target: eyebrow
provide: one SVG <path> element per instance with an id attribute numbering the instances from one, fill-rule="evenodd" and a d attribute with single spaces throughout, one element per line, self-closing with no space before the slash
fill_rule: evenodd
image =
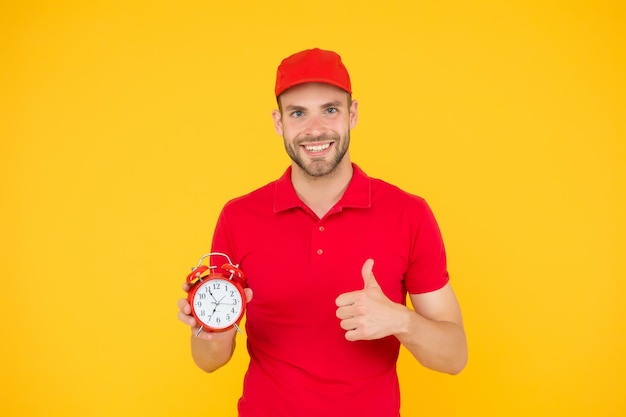
<path id="1" fill-rule="evenodd" d="M 324 109 L 332 107 L 337 107 L 341 106 L 342 103 L 339 101 L 331 101 L 333 102 L 328 102 L 321 105 L 319 108 Z M 293 111 L 302 111 L 306 110 L 306 108 L 302 106 L 298 105 L 288 105 L 287 107 L 286 105 L 286 110 Z"/>
<path id="2" fill-rule="evenodd" d="M 285 107 L 286 110 L 291 111 L 301 111 L 305 110 L 305 107 L 296 105 L 289 105 Z"/>

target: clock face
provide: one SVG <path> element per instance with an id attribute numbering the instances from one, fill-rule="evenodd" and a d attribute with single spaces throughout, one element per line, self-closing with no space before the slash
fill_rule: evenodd
<path id="1" fill-rule="evenodd" d="M 196 290 L 193 294 L 192 305 L 196 319 L 203 325 L 213 329 L 219 330 L 228 328 L 237 322 L 243 314 L 243 310 L 245 306 L 245 301 L 242 290 L 228 279 L 219 278 L 207 280 L 199 284 Z"/>

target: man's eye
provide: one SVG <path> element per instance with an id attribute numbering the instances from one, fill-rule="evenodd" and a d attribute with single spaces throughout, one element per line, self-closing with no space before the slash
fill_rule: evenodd
<path id="1" fill-rule="evenodd" d="M 291 113 L 292 117 L 299 118 L 303 116 L 305 114 L 301 111 L 295 111 Z"/>
<path id="2" fill-rule="evenodd" d="M 325 110 L 329 113 L 334 113 L 338 112 L 338 109 L 333 107 L 331 107 Z"/>

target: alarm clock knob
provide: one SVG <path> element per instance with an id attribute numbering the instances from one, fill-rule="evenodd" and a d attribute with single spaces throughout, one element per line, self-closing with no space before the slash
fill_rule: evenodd
<path id="1" fill-rule="evenodd" d="M 232 264 L 227 263 L 223 265 L 222 264 L 222 269 L 226 271 L 243 280 L 244 276 L 243 271 L 242 271 L 238 268 L 232 265 Z"/>
<path id="2" fill-rule="evenodd" d="M 187 277 L 187 281 L 188 283 L 192 283 L 201 277 L 201 275 L 209 269 L 209 266 L 205 265 L 201 265 L 192 269 L 192 271 Z"/>

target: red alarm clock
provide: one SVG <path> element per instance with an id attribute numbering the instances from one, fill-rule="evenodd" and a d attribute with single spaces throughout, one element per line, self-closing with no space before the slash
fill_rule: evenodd
<path id="1" fill-rule="evenodd" d="M 243 272 L 230 259 L 225 253 L 213 252 L 201 257 L 198 264 L 187 277 L 187 282 L 191 284 L 187 299 L 191 307 L 192 313 L 200 326 L 196 336 L 202 331 L 213 332 L 222 332 L 234 328 L 241 333 L 238 325 L 244 315 L 246 307 L 246 298 L 243 290 L 247 286 Z M 228 261 L 219 267 L 215 265 L 203 265 L 203 259 L 221 255 Z"/>

